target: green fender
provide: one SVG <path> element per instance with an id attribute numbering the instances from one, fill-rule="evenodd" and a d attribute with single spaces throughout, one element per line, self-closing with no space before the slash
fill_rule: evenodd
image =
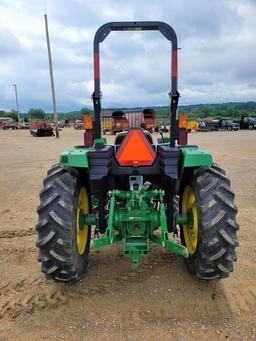
<path id="1" fill-rule="evenodd" d="M 68 151 L 64 151 L 60 156 L 59 161 L 59 163 L 65 166 L 71 167 L 88 168 L 89 166 L 87 153 L 91 150 L 91 147 L 87 148 L 81 147 L 78 146 Z"/>
<path id="2" fill-rule="evenodd" d="M 180 148 L 182 152 L 182 169 L 186 168 L 187 167 L 194 167 L 207 166 L 212 164 L 213 162 L 212 155 L 206 150 L 201 149 L 197 147 L 183 147 L 185 148 Z"/>
<path id="3" fill-rule="evenodd" d="M 89 168 L 88 157 L 88 152 L 92 149 L 93 149 L 96 144 L 106 144 L 106 138 L 100 138 L 94 140 L 94 145 L 90 147 L 78 146 L 76 146 L 72 149 L 68 151 L 64 151 L 61 155 L 59 159 L 59 163 L 65 166 L 72 167 L 85 168 Z"/>
<path id="4" fill-rule="evenodd" d="M 185 147 L 181 148 L 182 153 L 182 169 L 189 167 L 194 167 L 207 166 L 213 163 L 212 155 L 208 151 L 195 147 Z M 78 146 L 68 151 L 64 151 L 60 156 L 59 163 L 65 166 L 84 168 L 88 168 L 89 166 L 87 153 L 94 147 L 85 148 L 85 147 Z"/>

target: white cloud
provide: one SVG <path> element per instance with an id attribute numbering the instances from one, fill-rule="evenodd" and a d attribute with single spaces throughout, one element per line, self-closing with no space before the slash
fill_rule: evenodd
<path id="1" fill-rule="evenodd" d="M 93 75 L 92 56 L 93 36 L 99 26 L 108 21 L 131 20 L 160 20 L 171 24 L 177 32 L 180 47 L 179 56 L 179 89 L 181 93 L 181 104 L 250 100 L 254 100 L 256 93 L 256 54 L 255 27 L 256 5 L 254 0 L 218 0 L 207 3 L 203 0 L 188 1 L 184 0 L 140 0 L 127 0 L 123 2 L 111 0 L 97 0 L 93 2 L 80 0 L 67 1 L 51 0 L 47 4 L 58 109 L 61 111 L 78 109 L 91 104 L 91 94 L 93 90 Z M 40 107 L 51 111 L 51 101 L 47 53 L 44 26 L 44 2 L 36 0 L 0 0 L 0 107 L 8 109 L 15 107 L 15 101 L 12 83 L 18 83 L 21 108 L 24 111 L 31 107 Z M 101 46 L 101 61 L 103 106 L 148 106 L 168 103 L 168 93 L 170 85 L 170 45 L 158 32 L 131 33 L 125 32 L 112 32 Z"/>

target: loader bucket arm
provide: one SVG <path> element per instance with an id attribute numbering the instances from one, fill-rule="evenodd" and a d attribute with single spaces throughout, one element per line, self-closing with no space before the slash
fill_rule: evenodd
<path id="1" fill-rule="evenodd" d="M 94 138 L 101 138 L 101 125 L 100 121 L 101 105 L 100 75 L 100 43 L 104 41 L 111 31 L 139 31 L 158 30 L 167 40 L 171 41 L 172 50 L 171 59 L 171 90 L 169 94 L 171 100 L 170 111 L 170 145 L 174 147 L 177 133 L 177 117 L 176 119 L 179 94 L 177 87 L 177 73 L 178 69 L 177 46 L 177 39 L 176 34 L 172 27 L 163 22 L 153 21 L 140 21 L 136 22 L 112 22 L 102 25 L 97 31 L 94 38 L 94 85 L 93 100 L 95 116 L 94 127 Z"/>

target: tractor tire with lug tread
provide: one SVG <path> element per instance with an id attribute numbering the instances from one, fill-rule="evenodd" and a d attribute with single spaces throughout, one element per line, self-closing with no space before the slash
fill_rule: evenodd
<path id="1" fill-rule="evenodd" d="M 40 193 L 40 204 L 37 210 L 39 218 L 36 228 L 38 232 L 38 239 L 36 244 L 39 249 L 39 255 L 38 259 L 41 263 L 41 271 L 45 274 L 47 278 L 66 282 L 74 282 L 80 279 L 85 274 L 87 267 L 90 244 L 90 226 L 84 226 L 87 230 L 86 238 L 81 253 L 81 245 L 79 253 L 78 232 L 78 220 L 77 211 L 79 195 L 81 188 L 87 192 L 80 178 L 77 170 L 73 168 L 66 168 L 58 164 L 51 168 L 43 182 L 43 188 Z M 87 205 L 89 211 L 88 199 L 87 195 Z"/>
<path id="2" fill-rule="evenodd" d="M 233 271 L 233 262 L 237 259 L 235 249 L 238 245 L 236 233 L 239 227 L 236 221 L 237 208 L 234 203 L 234 194 L 230 187 L 230 180 L 225 176 L 225 171 L 215 164 L 211 166 L 198 168 L 189 176 L 185 186 L 190 186 L 194 194 L 197 213 L 198 225 L 198 231 L 196 245 L 194 250 L 185 261 L 188 268 L 191 273 L 200 279 L 209 280 L 224 278 L 228 277 L 229 273 Z M 181 239 L 186 246 L 184 231 L 185 225 L 181 229 Z"/>

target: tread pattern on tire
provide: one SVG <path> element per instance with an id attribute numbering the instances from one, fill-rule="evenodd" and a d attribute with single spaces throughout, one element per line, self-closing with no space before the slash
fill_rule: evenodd
<path id="1" fill-rule="evenodd" d="M 236 255 L 235 248 L 239 245 L 236 234 L 239 227 L 236 221 L 237 208 L 234 203 L 234 194 L 230 186 L 230 181 L 227 177 L 224 170 L 214 163 L 211 167 L 201 167 L 194 170 L 193 176 L 189 178 L 189 183 L 192 187 L 196 196 L 199 219 L 199 229 L 197 249 L 194 254 L 187 259 L 186 263 L 191 273 L 195 275 L 200 279 L 209 280 L 228 277 L 229 273 L 233 271 L 233 262 L 236 261 Z"/>
<path id="2" fill-rule="evenodd" d="M 45 274 L 47 278 L 53 279 L 59 281 L 70 282 L 79 280 L 84 274 L 86 270 L 88 259 L 90 239 L 90 232 L 88 238 L 86 247 L 83 255 L 79 255 L 76 242 L 76 203 L 79 186 L 79 174 L 77 170 L 70 168 L 66 168 L 58 164 L 52 167 L 48 172 L 47 176 L 43 181 L 43 188 L 40 193 L 40 204 L 37 210 L 39 219 L 36 228 L 38 235 L 38 239 L 36 244 L 39 249 L 39 255 L 38 259 L 41 263 L 41 271 Z"/>

